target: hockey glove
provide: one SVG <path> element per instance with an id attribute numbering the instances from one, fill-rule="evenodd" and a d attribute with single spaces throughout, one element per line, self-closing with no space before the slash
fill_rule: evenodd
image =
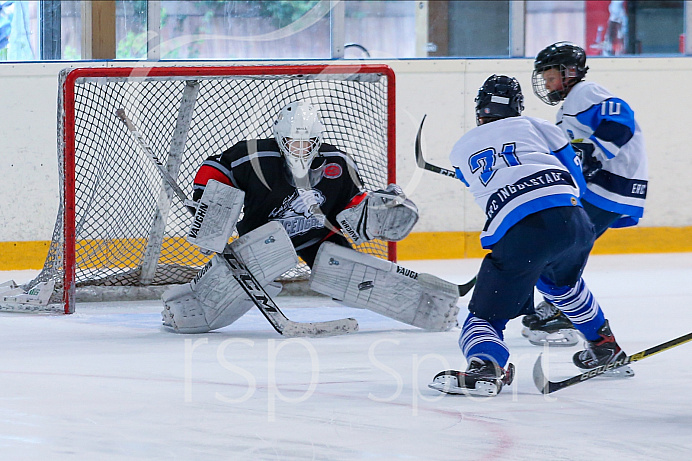
<path id="1" fill-rule="evenodd" d="M 582 163 L 582 171 L 586 182 L 591 182 L 596 174 L 602 169 L 602 163 L 594 156 L 595 146 L 590 143 L 577 143 L 579 142 L 571 144 L 578 156 L 580 156 Z"/>
<path id="2" fill-rule="evenodd" d="M 368 192 L 366 199 L 356 206 L 345 210 L 337 215 L 337 220 L 342 229 L 349 234 L 356 245 L 377 238 L 389 241 L 397 241 L 406 237 L 418 220 L 418 210 L 414 203 L 405 196 L 401 188 L 395 184 L 390 184 L 386 189 Z"/>

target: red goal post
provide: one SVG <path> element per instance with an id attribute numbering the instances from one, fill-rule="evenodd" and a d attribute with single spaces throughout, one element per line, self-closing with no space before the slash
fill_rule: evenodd
<path id="1" fill-rule="evenodd" d="M 38 277 L 24 286 L 28 290 L 40 282 L 55 280 L 55 288 L 49 307 L 73 313 L 78 291 L 108 293 L 96 295 L 94 299 L 135 299 L 153 287 L 188 282 L 208 259 L 184 239 L 190 219 L 187 212 L 162 181 L 154 166 L 139 150 L 116 115 L 117 108 L 124 108 L 139 130 L 187 195 L 191 196 L 193 174 L 206 157 L 221 152 L 242 139 L 270 137 L 272 124 L 281 107 L 297 99 L 306 99 L 319 105 L 325 127 L 324 140 L 349 153 L 356 161 L 366 189 L 378 189 L 396 181 L 395 138 L 395 75 L 387 65 L 307 65 L 114 67 L 65 69 L 61 74 L 58 107 L 58 158 L 61 187 L 61 202 L 50 248 L 43 270 Z M 395 262 L 396 245 L 376 240 L 357 248 Z M 285 281 L 305 279 L 310 270 L 304 264 L 279 279 Z"/>

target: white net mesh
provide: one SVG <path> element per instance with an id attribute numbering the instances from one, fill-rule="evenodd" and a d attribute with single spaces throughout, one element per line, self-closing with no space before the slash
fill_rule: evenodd
<path id="1" fill-rule="evenodd" d="M 62 72 L 59 105 L 59 163 L 61 186 L 61 203 L 51 244 L 44 268 L 37 278 L 24 287 L 30 287 L 41 281 L 55 279 L 57 283 L 51 302 L 68 304 L 72 292 L 63 288 L 74 265 L 74 286 L 141 287 L 188 282 L 208 258 L 184 240 L 190 217 L 177 198 L 167 194 L 159 174 L 150 160 L 141 152 L 116 114 L 117 109 L 124 108 L 138 129 L 186 194 L 191 197 L 193 176 L 206 157 L 221 152 L 240 140 L 272 136 L 271 126 L 279 110 L 292 101 L 305 99 L 319 104 L 325 127 L 324 140 L 351 154 L 357 162 L 365 187 L 371 189 L 381 188 L 393 181 L 393 161 L 389 124 L 393 119 L 390 74 L 386 66 L 373 66 L 370 73 L 334 73 L 340 67 L 297 66 L 276 68 L 265 66 L 248 71 L 248 67 L 113 69 L 73 69 Z M 388 244 L 376 241 L 358 249 L 388 258 Z M 307 278 L 309 269 L 303 265 L 281 277 L 284 281 Z"/>

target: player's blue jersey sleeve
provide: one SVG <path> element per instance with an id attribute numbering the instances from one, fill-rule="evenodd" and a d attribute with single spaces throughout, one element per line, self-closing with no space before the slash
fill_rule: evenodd
<path id="1" fill-rule="evenodd" d="M 613 97 L 601 102 L 578 114 L 576 117 L 579 122 L 591 128 L 594 132 L 590 137 L 591 141 L 600 147 L 608 158 L 613 158 L 619 149 L 629 141 L 633 136 L 636 131 L 634 113 L 628 104 L 621 99 Z"/>
<path id="2" fill-rule="evenodd" d="M 587 185 L 582 172 L 581 163 L 571 144 L 567 143 L 564 147 L 552 152 L 558 159 L 568 170 L 575 181 L 580 191 L 580 195 L 582 197 L 587 188 Z"/>
<path id="3" fill-rule="evenodd" d="M 470 187 L 469 183 L 466 180 L 463 175 L 461 171 L 458 167 L 454 167 L 456 175 L 456 177 L 468 187 Z"/>

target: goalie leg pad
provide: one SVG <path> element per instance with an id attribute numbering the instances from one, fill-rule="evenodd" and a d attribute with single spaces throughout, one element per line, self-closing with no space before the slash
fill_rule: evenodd
<path id="1" fill-rule="evenodd" d="M 165 291 L 162 296 L 164 307 L 162 313 L 163 325 L 179 333 L 189 334 L 196 333 L 204 333 L 230 325 L 241 317 L 254 306 L 253 302 L 246 294 L 243 289 L 230 274 L 224 272 L 231 270 L 224 261 L 216 255 L 205 268 L 209 267 L 196 282 L 177 286 Z M 278 295 L 282 288 L 281 283 L 269 283 L 264 288 L 271 297 Z M 225 269 L 220 269 L 218 265 L 225 265 Z"/>
<path id="2" fill-rule="evenodd" d="M 420 274 L 379 258 L 326 242 L 320 248 L 311 275 L 309 284 L 311 289 L 340 301 L 349 306 L 363 308 L 408 324 L 431 331 L 447 331 L 456 325 L 459 308 L 457 304 L 459 298 L 457 286 L 429 274 Z"/>
<path id="3" fill-rule="evenodd" d="M 200 271 L 192 282 L 169 289 L 161 296 L 165 306 L 162 315 L 164 325 L 180 333 L 203 333 L 230 325 L 238 319 L 254 306 L 242 287 L 234 278 L 230 267 L 223 257 L 215 255 L 209 263 Z M 228 246 L 226 250 L 235 252 L 236 256 L 244 263 L 270 296 L 276 296 L 281 290 L 281 285 L 269 283 L 298 263 L 298 258 L 287 234 L 279 223 L 271 222 L 237 239 Z"/>
<path id="4" fill-rule="evenodd" d="M 184 284 L 170 289 L 163 293 L 164 309 L 162 313 L 163 325 L 178 333 L 188 334 L 197 333 L 205 333 L 215 329 L 222 328 L 235 322 L 255 305 L 244 293 L 237 292 L 243 297 L 234 300 L 228 305 L 219 305 L 217 309 L 202 303 L 192 289 L 190 284 Z M 270 283 L 264 288 L 272 298 L 282 291 L 281 283 Z M 219 315 L 210 323 L 206 316 L 215 314 Z"/>
<path id="5" fill-rule="evenodd" d="M 245 193 L 243 191 L 214 180 L 209 180 L 202 196 L 196 206 L 196 211 L 187 238 L 189 242 L 205 249 L 221 253 L 225 247 L 234 230 L 243 206 Z"/>
<path id="6" fill-rule="evenodd" d="M 228 264 L 222 257 L 215 255 L 190 283 L 174 287 L 164 292 L 162 296 L 164 307 L 162 314 L 164 326 L 168 326 L 179 333 L 203 333 L 229 325 L 246 313 L 254 305 L 246 297 L 243 289 L 234 278 Z"/>
<path id="7" fill-rule="evenodd" d="M 288 234 L 280 223 L 272 221 L 234 240 L 229 246 L 240 261 L 242 261 L 260 283 L 270 282 L 297 265 L 299 260 Z"/>

